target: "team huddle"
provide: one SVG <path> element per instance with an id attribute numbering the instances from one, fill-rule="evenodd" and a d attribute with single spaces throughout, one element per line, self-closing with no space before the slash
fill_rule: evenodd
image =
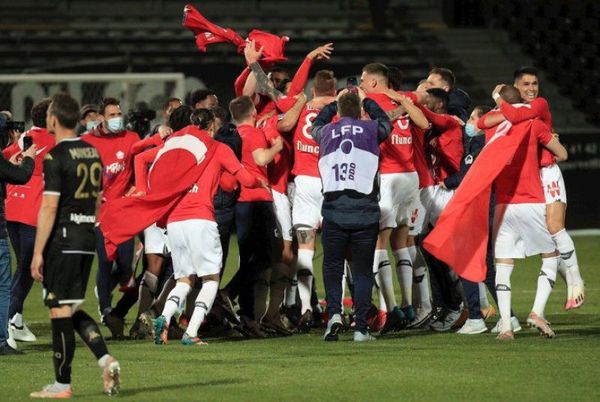
<path id="1" fill-rule="evenodd" d="M 534 303 L 526 322 L 548 338 L 556 336 L 543 312 L 559 272 L 567 284 L 566 310 L 578 308 L 584 303 L 584 290 L 573 242 L 565 229 L 566 190 L 558 163 L 568 156 L 553 129 L 548 102 L 538 95 L 538 75 L 533 67 L 516 70 L 512 85 L 498 85 L 491 94 L 496 107 L 470 105 L 469 95 L 455 86 L 455 75 L 447 68 L 433 68 L 415 90 L 401 90 L 401 71 L 376 62 L 365 65 L 359 78 L 340 86 L 332 70 L 318 70 L 307 86 L 313 63 L 331 58 L 334 44 L 323 45 L 309 52 L 294 76 L 266 61 L 266 44 L 256 37 L 244 45 L 246 67 L 235 82 L 236 97 L 225 111 L 214 92 L 205 89 L 193 92 L 187 105 L 174 98 L 164 103 L 163 122 L 146 135 L 126 129 L 118 100 L 108 97 L 98 106 L 80 106 L 67 94 L 58 94 L 33 106 L 34 127 L 4 150 L 4 157 L 16 160 L 24 150 L 24 137 L 32 137 L 34 150 L 35 166 L 29 184 L 7 186 L 6 217 L 18 261 L 10 309 L 10 331 L 18 341 L 36 340 L 23 321 L 23 303 L 31 286 L 30 276 L 44 284 L 44 300 L 50 311 L 56 381 L 32 397 L 69 398 L 76 331 L 93 353 L 103 371 L 104 389 L 110 395 L 119 391 L 119 362 L 109 353 L 95 320 L 81 309 L 94 255 L 99 259 L 96 287 L 100 315 L 115 339 L 123 339 L 126 313 L 138 302 L 136 318 L 128 335 L 163 345 L 175 339 L 185 345 L 206 345 L 205 337 L 239 334 L 249 338 L 286 336 L 325 327 L 324 341 L 336 341 L 341 330 L 353 329 L 355 341 L 370 341 L 391 332 L 418 329 L 473 335 L 488 331 L 485 320 L 496 314 L 486 295 L 490 294 L 499 308 L 499 319 L 492 330 L 500 341 L 512 340 L 521 327 L 511 308 L 511 276 L 515 259 L 541 254 L 542 262 Z M 438 246 L 460 230 L 452 218 L 459 208 L 482 217 L 479 250 L 483 263 L 477 275 L 451 262 L 477 254 L 467 246 L 450 256 Z M 326 300 L 318 301 L 314 276 L 318 234 L 322 229 Z M 238 269 L 228 283 L 222 283 L 232 233 L 236 234 L 239 253 Z M 400 286 L 401 301 L 395 297 L 393 266 Z M 113 306 L 112 295 L 118 285 L 123 297 Z M 335 269 L 329 255 L 335 251 L 340 257 Z M 76 125 L 86 128 L 81 136 L 75 134 Z M 352 313 L 343 316 L 344 307 L 353 306 Z M 370 303 L 374 291 L 378 305 Z"/>

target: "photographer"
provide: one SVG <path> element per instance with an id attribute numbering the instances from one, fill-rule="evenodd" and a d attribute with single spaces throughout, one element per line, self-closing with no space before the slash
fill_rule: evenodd
<path id="1" fill-rule="evenodd" d="M 24 184 L 31 178 L 34 167 L 34 160 L 37 148 L 34 144 L 21 153 L 15 154 L 9 161 L 5 159 L 3 155 L 0 155 L 0 355 L 6 355 L 17 354 L 16 345 L 8 345 L 8 318 L 11 289 L 11 258 L 7 235 L 6 222 L 4 214 L 5 183 L 20 184 Z M 0 113 L 0 132 L 7 132 L 7 119 L 5 113 Z M 20 166 L 17 166 L 17 158 L 23 156 Z"/>
<path id="2" fill-rule="evenodd" d="M 141 139 L 145 138 L 150 132 L 151 127 L 151 123 L 156 117 L 156 112 L 150 108 L 146 102 L 139 102 L 135 104 L 135 109 L 129 111 L 127 115 L 127 119 L 126 129 L 134 132 L 138 134 Z"/>

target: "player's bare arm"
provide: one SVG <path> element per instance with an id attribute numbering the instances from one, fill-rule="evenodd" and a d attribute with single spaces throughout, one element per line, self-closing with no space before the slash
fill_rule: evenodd
<path id="1" fill-rule="evenodd" d="M 305 94 L 301 93 L 298 97 L 293 107 L 286 112 L 281 120 L 277 122 L 277 130 L 281 132 L 289 132 L 294 128 L 297 123 L 304 106 L 307 102 L 307 98 Z"/>
<path id="2" fill-rule="evenodd" d="M 553 135 L 552 139 L 549 143 L 544 146 L 553 153 L 556 158 L 557 161 L 559 162 L 567 160 L 568 156 L 568 153 L 566 149 L 559 141 L 557 137 Z"/>
<path id="3" fill-rule="evenodd" d="M 263 48 L 256 50 L 254 41 L 249 41 L 244 50 L 246 61 L 254 75 L 256 80 L 256 93 L 262 94 L 267 96 L 275 102 L 282 94 L 274 88 L 272 83 L 262 69 L 262 68 L 258 62 L 262 54 Z"/>
<path id="4" fill-rule="evenodd" d="M 271 140 L 271 148 L 260 148 L 253 151 L 252 154 L 254 160 L 257 165 L 261 166 L 265 166 L 269 164 L 274 158 L 283 148 L 283 139 L 279 136 Z"/>
<path id="5" fill-rule="evenodd" d="M 60 195 L 47 195 L 45 194 L 42 199 L 42 203 L 38 217 L 37 228 L 32 262 L 31 265 L 31 273 L 34 280 L 41 282 L 43 279 L 42 267 L 43 269 L 43 253 L 51 233 L 56 217 Z"/>

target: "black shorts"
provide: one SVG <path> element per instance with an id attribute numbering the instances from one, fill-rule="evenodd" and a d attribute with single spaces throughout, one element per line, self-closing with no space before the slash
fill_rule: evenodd
<path id="1" fill-rule="evenodd" d="M 60 305 L 77 304 L 83 303 L 94 256 L 94 253 L 84 254 L 80 252 L 54 250 L 47 253 L 45 257 L 44 268 L 44 302 L 48 308 L 60 307 Z"/>

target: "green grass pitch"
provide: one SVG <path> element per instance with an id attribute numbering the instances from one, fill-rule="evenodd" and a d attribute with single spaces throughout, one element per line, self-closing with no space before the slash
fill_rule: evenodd
<path id="1" fill-rule="evenodd" d="M 263 340 L 209 339 L 206 347 L 185 347 L 175 342 L 160 347 L 148 341 L 109 342 L 109 351 L 120 360 L 122 369 L 122 393 L 114 398 L 125 401 L 219 401 L 224 400 L 271 401 L 357 400 L 361 401 L 504 400 L 523 401 L 600 400 L 600 262 L 600 237 L 575 237 L 582 274 L 586 280 L 587 302 L 581 309 L 570 312 L 562 310 L 566 294 L 564 281 L 558 280 L 545 314 L 557 333 L 557 339 L 547 340 L 528 328 L 517 334 L 514 342 L 500 343 L 490 334 L 463 336 L 451 333 L 437 334 L 426 331 L 404 331 L 368 344 L 353 344 L 350 334 L 344 334 L 338 343 L 323 343 L 320 330 L 304 335 Z M 41 300 L 41 287 L 36 284 L 25 305 L 25 318 L 38 336 L 38 342 L 18 345 L 25 355 L 0 358 L 0 401 L 29 400 L 28 394 L 53 380 L 49 321 Z M 99 369 L 90 352 L 79 340 L 73 367 L 73 387 L 75 399 L 85 401 L 104 400 Z M 517 264 L 512 280 L 514 309 L 523 325 L 533 302 L 540 258 L 530 258 Z M 97 310 L 91 282 L 84 308 L 96 318 Z M 232 247 L 227 274 L 231 274 L 237 258 L 235 240 Z M 318 279 L 319 294 L 323 294 L 320 259 L 315 262 Z M 491 329 L 496 318 L 487 324 Z"/>

